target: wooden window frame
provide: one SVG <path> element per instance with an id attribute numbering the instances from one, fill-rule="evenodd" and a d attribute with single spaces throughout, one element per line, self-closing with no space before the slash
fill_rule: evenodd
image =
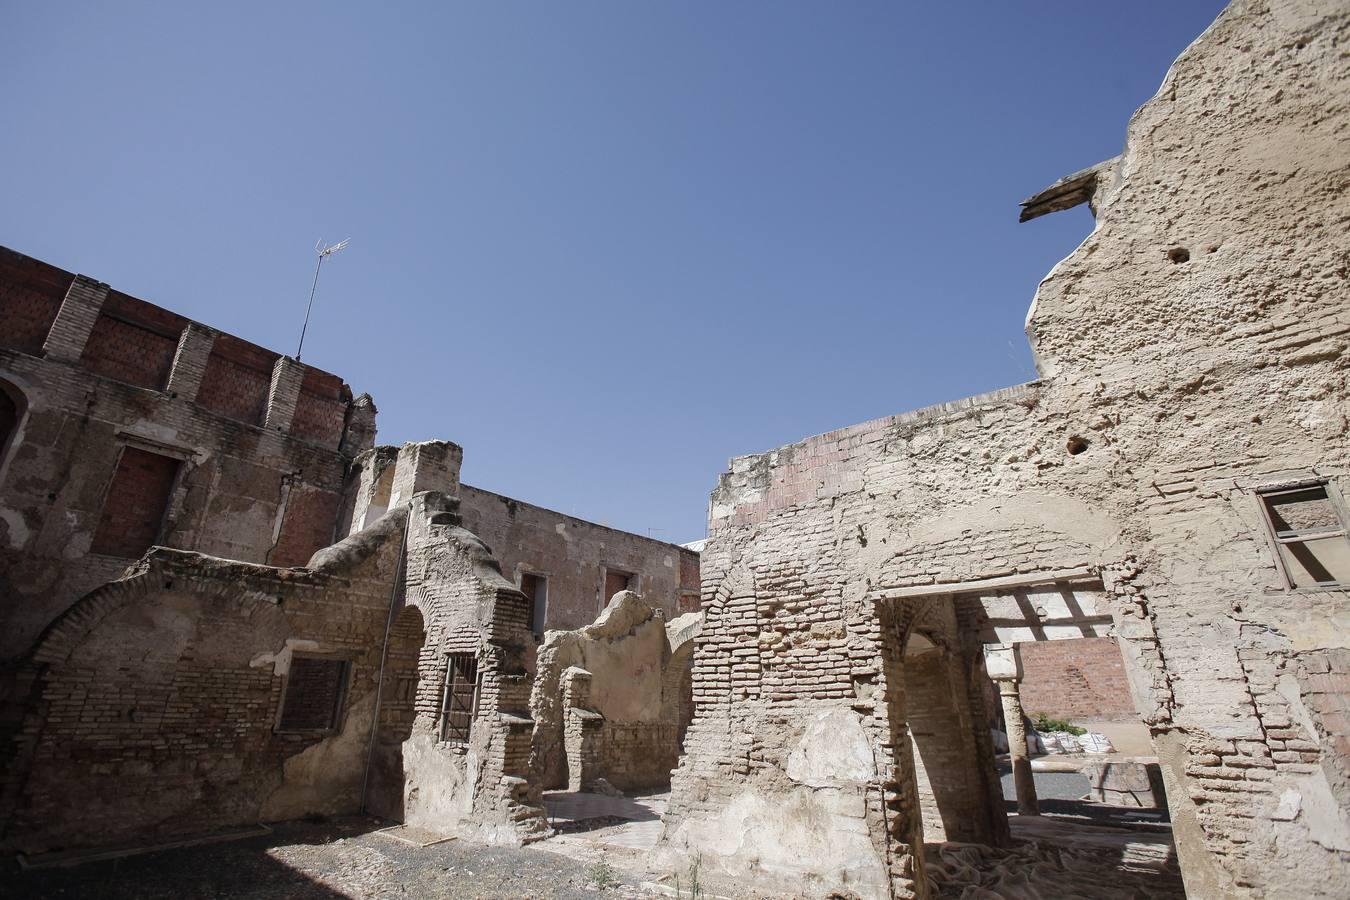
<path id="1" fill-rule="evenodd" d="M 1350 530 L 1346 527 L 1350 520 L 1344 502 L 1331 479 L 1323 477 L 1311 477 L 1273 483 L 1255 488 L 1255 499 L 1263 522 L 1266 539 L 1285 592 L 1306 592 L 1347 590 L 1350 586 L 1348 582 L 1330 582 L 1295 585 L 1281 552 L 1281 545 L 1302 544 L 1311 540 L 1339 537 L 1350 540 Z M 1270 513 L 1270 499 L 1278 496 L 1305 491 L 1316 488 L 1322 488 L 1338 519 L 1339 529 L 1314 532 L 1279 532 Z"/>
<path id="2" fill-rule="evenodd" d="M 439 708 L 438 736 L 441 743 L 456 745 L 467 745 L 471 737 L 473 725 L 477 718 L 481 682 L 477 654 L 469 652 L 450 652 L 444 656 L 443 675 Z M 460 671 L 454 664 L 456 659 L 469 662 L 473 666 L 472 673 L 468 723 L 462 730 L 452 725 L 450 704 L 454 698 L 455 677 L 461 675 Z"/>

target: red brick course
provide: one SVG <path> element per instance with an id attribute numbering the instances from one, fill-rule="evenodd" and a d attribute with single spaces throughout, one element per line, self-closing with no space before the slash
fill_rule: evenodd
<path id="1" fill-rule="evenodd" d="M 72 274 L 0 247 L 0 346 L 32 355 L 40 355 L 47 334 L 56 317 L 66 290 L 74 278 Z"/>
<path id="2" fill-rule="evenodd" d="M 198 404 L 217 413 L 248 424 L 261 425 L 265 416 L 273 366 L 279 355 L 227 334 L 219 334 L 216 339 L 207 364 L 197 399 Z"/>
<path id="3" fill-rule="evenodd" d="M 1055 718 L 1112 721 L 1138 719 L 1138 714 L 1133 703 L 1120 651 L 1113 638 L 1085 638 L 1072 640 L 1023 643 L 1019 645 L 1025 674 L 1021 687 L 1023 710 L 1031 717 L 1042 711 Z"/>

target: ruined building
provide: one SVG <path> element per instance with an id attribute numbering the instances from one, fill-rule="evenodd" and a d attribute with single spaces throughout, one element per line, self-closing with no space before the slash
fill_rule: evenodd
<path id="1" fill-rule="evenodd" d="M 996 772 L 991 725 L 1006 721 L 1020 812 L 1038 812 L 1021 723 L 1030 703 L 1064 705 L 1048 672 L 1078 669 L 1093 710 L 1119 713 L 1122 683 L 1159 759 L 1186 889 L 1192 898 L 1341 897 L 1350 878 L 1350 444 L 1346 349 L 1350 336 L 1350 7 L 1325 0 L 1237 0 L 1178 58 L 1158 93 L 1130 119 L 1122 154 L 1063 179 L 1024 203 L 1024 220 L 1087 203 L 1097 218 L 1093 233 L 1039 285 L 1026 325 L 1041 377 L 988 394 L 875 420 L 732 461 L 713 492 L 703 553 L 618 532 L 460 484 L 461 448 L 444 440 L 376 448 L 373 404 L 327 374 L 13 252 L 0 253 L 0 845 L 36 858 L 82 847 L 161 840 L 245 823 L 362 810 L 491 842 L 520 843 L 547 834 L 543 791 L 671 788 L 658 856 L 731 874 L 755 889 L 798 897 L 931 898 L 924 843 L 1008 844 L 1011 832 Z"/>
<path id="2" fill-rule="evenodd" d="M 459 483 L 462 449 L 443 440 L 376 448 L 374 404 L 331 375 L 10 250 L 0 250 L 0 761 L 0 841 L 31 856 L 98 846 L 160 841 L 261 821 L 366 810 L 510 843 L 545 832 L 539 771 L 567 769 L 561 743 L 536 750 L 530 699 L 554 709 L 563 701 L 535 688 L 535 649 L 548 630 L 585 627 L 615 594 L 642 591 L 644 616 L 656 626 L 698 606 L 698 555 L 687 549 L 600 526 Z M 667 783 L 678 752 L 678 723 L 638 706 L 636 722 L 595 711 L 588 750 L 644 747 L 665 767 L 653 777 Z M 617 765 L 593 774 L 625 781 Z M 693 714 L 672 699 L 671 716 Z"/>
<path id="3" fill-rule="evenodd" d="M 1041 377 L 1029 384 L 857 425 L 733 461 L 713 493 L 703 567 L 704 624 L 694 652 L 694 717 L 665 818 L 665 852 L 737 874 L 766 889 L 813 896 L 928 897 L 924 841 L 1003 842 L 1008 831 L 990 757 L 990 707 L 976 683 L 986 671 L 998 681 L 1010 723 L 1020 720 L 1018 644 L 1114 634 L 1136 706 L 1160 759 L 1189 897 L 1344 897 L 1350 878 L 1350 547 L 1344 494 L 1350 487 L 1346 347 L 1350 332 L 1350 7 L 1311 0 L 1237 0 L 1176 61 L 1158 93 L 1131 118 L 1122 155 L 1065 179 L 1026 203 L 1024 219 L 1089 202 L 1097 219 L 1092 234 L 1040 284 L 1026 323 Z M 1033 810 L 1034 788 L 1020 766 L 1019 802 Z"/>

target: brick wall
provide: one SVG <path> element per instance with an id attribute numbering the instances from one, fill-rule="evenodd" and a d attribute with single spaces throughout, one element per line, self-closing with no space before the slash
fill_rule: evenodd
<path id="1" fill-rule="evenodd" d="M 273 367 L 279 355 L 229 335 L 221 334 L 216 337 L 196 400 L 199 404 L 224 416 L 252 425 L 261 425 L 265 417 Z"/>
<path id="2" fill-rule="evenodd" d="M 334 492 L 316 490 L 300 485 L 292 488 L 288 495 L 280 536 L 268 559 L 269 564 L 277 566 L 303 566 L 317 550 L 334 543 L 334 531 L 342 496 Z"/>
<path id="3" fill-rule="evenodd" d="M 592 622 L 610 598 L 603 573 L 606 569 L 638 575 L 638 591 L 649 604 L 663 609 L 669 619 L 698 602 L 686 589 L 691 584 L 697 587 L 698 554 L 676 545 L 614 529 L 467 485 L 459 486 L 465 527 L 483 538 L 501 562 L 508 577 L 518 583 L 521 572 L 528 571 L 548 578 L 545 629 L 578 629 Z"/>
<path id="4" fill-rule="evenodd" d="M 1029 717 L 1044 712 L 1054 717 L 1074 720 L 1137 721 L 1139 715 L 1133 703 L 1121 653 L 1113 638 L 1083 638 L 1079 639 L 1021 643 L 1019 647 L 1025 675 L 1020 689 L 1023 708 Z"/>
<path id="5" fill-rule="evenodd" d="M 113 479 L 105 496 L 99 523 L 91 548 L 92 553 L 136 559 L 155 542 L 160 533 L 180 464 L 179 460 L 159 455 L 133 447 L 126 447 L 122 453 Z"/>
<path id="6" fill-rule="evenodd" d="M 291 433 L 298 438 L 326 446 L 336 448 L 341 440 L 349 399 L 341 378 L 315 369 L 307 368 L 303 377 L 300 396 L 291 426 Z"/>
<path id="7" fill-rule="evenodd" d="M 161 308 L 116 291 L 110 291 L 91 332 L 80 362 L 88 371 L 126 383 L 161 391 L 167 382 L 181 333 L 189 320 Z"/>
<path id="8" fill-rule="evenodd" d="M 58 313 L 66 290 L 74 278 L 72 274 L 0 246 L 0 346 L 32 355 L 41 355 L 44 341 Z"/>

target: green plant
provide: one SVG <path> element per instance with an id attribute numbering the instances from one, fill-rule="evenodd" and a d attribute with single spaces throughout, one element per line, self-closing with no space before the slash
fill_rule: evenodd
<path id="1" fill-rule="evenodd" d="M 591 867 L 588 873 L 589 878 L 596 888 L 602 891 L 619 884 L 619 880 L 614 869 L 607 862 L 602 860 Z"/>
<path id="2" fill-rule="evenodd" d="M 1038 712 L 1033 722 L 1035 728 L 1039 733 L 1058 732 L 1067 732 L 1075 736 L 1086 734 L 1086 729 L 1072 724 L 1066 720 L 1051 718 L 1046 712 Z"/>

